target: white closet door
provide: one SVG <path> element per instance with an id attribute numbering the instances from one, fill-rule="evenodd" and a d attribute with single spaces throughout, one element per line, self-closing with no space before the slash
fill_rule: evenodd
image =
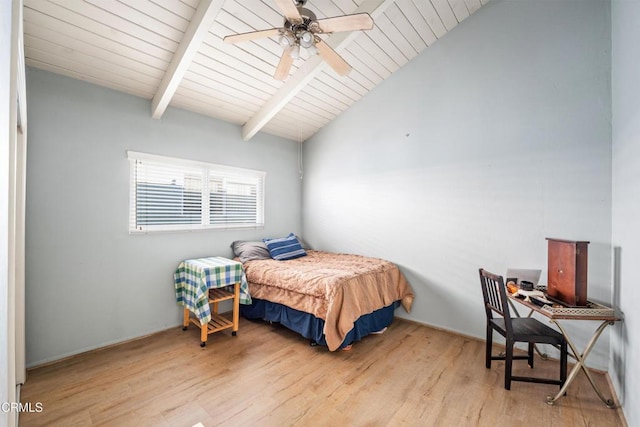
<path id="1" fill-rule="evenodd" d="M 13 279 L 15 343 L 15 377 L 16 385 L 24 383 L 26 379 L 25 354 L 25 222 L 26 188 L 27 124 L 26 83 L 23 29 L 23 0 L 13 0 L 12 33 L 12 63 L 15 68 L 12 72 L 12 85 L 15 85 L 12 90 L 16 97 L 15 108 L 15 133 L 12 139 L 13 167 L 10 177 L 10 183 L 13 189 L 13 198 L 9 200 L 10 206 L 10 222 L 14 226 L 13 237 L 13 261 L 14 275 Z"/>

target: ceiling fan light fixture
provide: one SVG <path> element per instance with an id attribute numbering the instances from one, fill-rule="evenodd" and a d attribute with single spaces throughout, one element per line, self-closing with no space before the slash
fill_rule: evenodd
<path id="1" fill-rule="evenodd" d="M 300 56 L 300 46 L 297 44 L 296 44 L 291 48 L 290 53 L 291 58 L 296 59 L 298 59 Z"/>
<path id="2" fill-rule="evenodd" d="M 312 45 L 307 48 L 306 50 L 309 55 L 309 56 L 316 55 L 318 54 L 318 50 L 315 45 L 312 44 Z"/>
<path id="3" fill-rule="evenodd" d="M 296 42 L 294 34 L 288 31 L 282 34 L 279 39 L 279 43 L 281 47 L 286 48 L 284 49 L 290 48 L 296 45 Z"/>
<path id="4" fill-rule="evenodd" d="M 299 36 L 300 46 L 304 48 L 309 48 L 315 44 L 314 35 L 309 31 L 304 31 L 299 34 Z"/>

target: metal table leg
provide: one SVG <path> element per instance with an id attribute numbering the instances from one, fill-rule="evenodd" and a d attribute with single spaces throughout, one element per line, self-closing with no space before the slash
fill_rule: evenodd
<path id="1" fill-rule="evenodd" d="M 558 321 L 551 319 L 557 325 L 564 336 L 573 354 L 572 357 L 576 359 L 576 363 L 559 391 L 554 397 L 550 396 L 547 397 L 547 403 L 552 406 L 566 391 L 568 387 L 575 378 L 580 370 L 584 372 L 588 379 L 592 387 L 602 401 L 607 407 L 612 409 L 616 407 L 612 399 L 605 398 L 598 388 L 594 381 L 588 368 L 585 363 L 586 359 L 593 348 L 599 337 L 606 327 L 615 322 L 609 321 L 603 321 L 596 330 L 581 354 L 570 339 L 566 331 Z"/>

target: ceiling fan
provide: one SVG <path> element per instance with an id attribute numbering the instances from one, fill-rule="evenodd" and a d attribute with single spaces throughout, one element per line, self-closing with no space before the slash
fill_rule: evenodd
<path id="1" fill-rule="evenodd" d="M 279 43 L 284 49 L 274 75 L 274 79 L 285 80 L 289 74 L 293 60 L 300 57 L 300 48 L 304 48 L 311 55 L 318 54 L 341 76 L 347 75 L 351 70 L 351 66 L 318 35 L 346 31 L 369 30 L 373 28 L 373 21 L 368 13 L 361 13 L 321 19 L 317 19 L 314 13 L 304 7 L 307 0 L 275 0 L 276 5 L 284 15 L 284 23 L 282 28 L 275 28 L 250 32 L 227 36 L 223 40 L 228 43 L 237 43 L 267 37 L 278 37 Z"/>

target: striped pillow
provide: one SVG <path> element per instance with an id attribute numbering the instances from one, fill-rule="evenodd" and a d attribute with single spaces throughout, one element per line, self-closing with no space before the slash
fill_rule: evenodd
<path id="1" fill-rule="evenodd" d="M 272 258 L 276 260 L 288 260 L 298 258 L 307 255 L 305 251 L 296 237 L 292 232 L 287 237 L 283 238 L 269 239 L 263 239 L 263 241 L 266 245 Z"/>

